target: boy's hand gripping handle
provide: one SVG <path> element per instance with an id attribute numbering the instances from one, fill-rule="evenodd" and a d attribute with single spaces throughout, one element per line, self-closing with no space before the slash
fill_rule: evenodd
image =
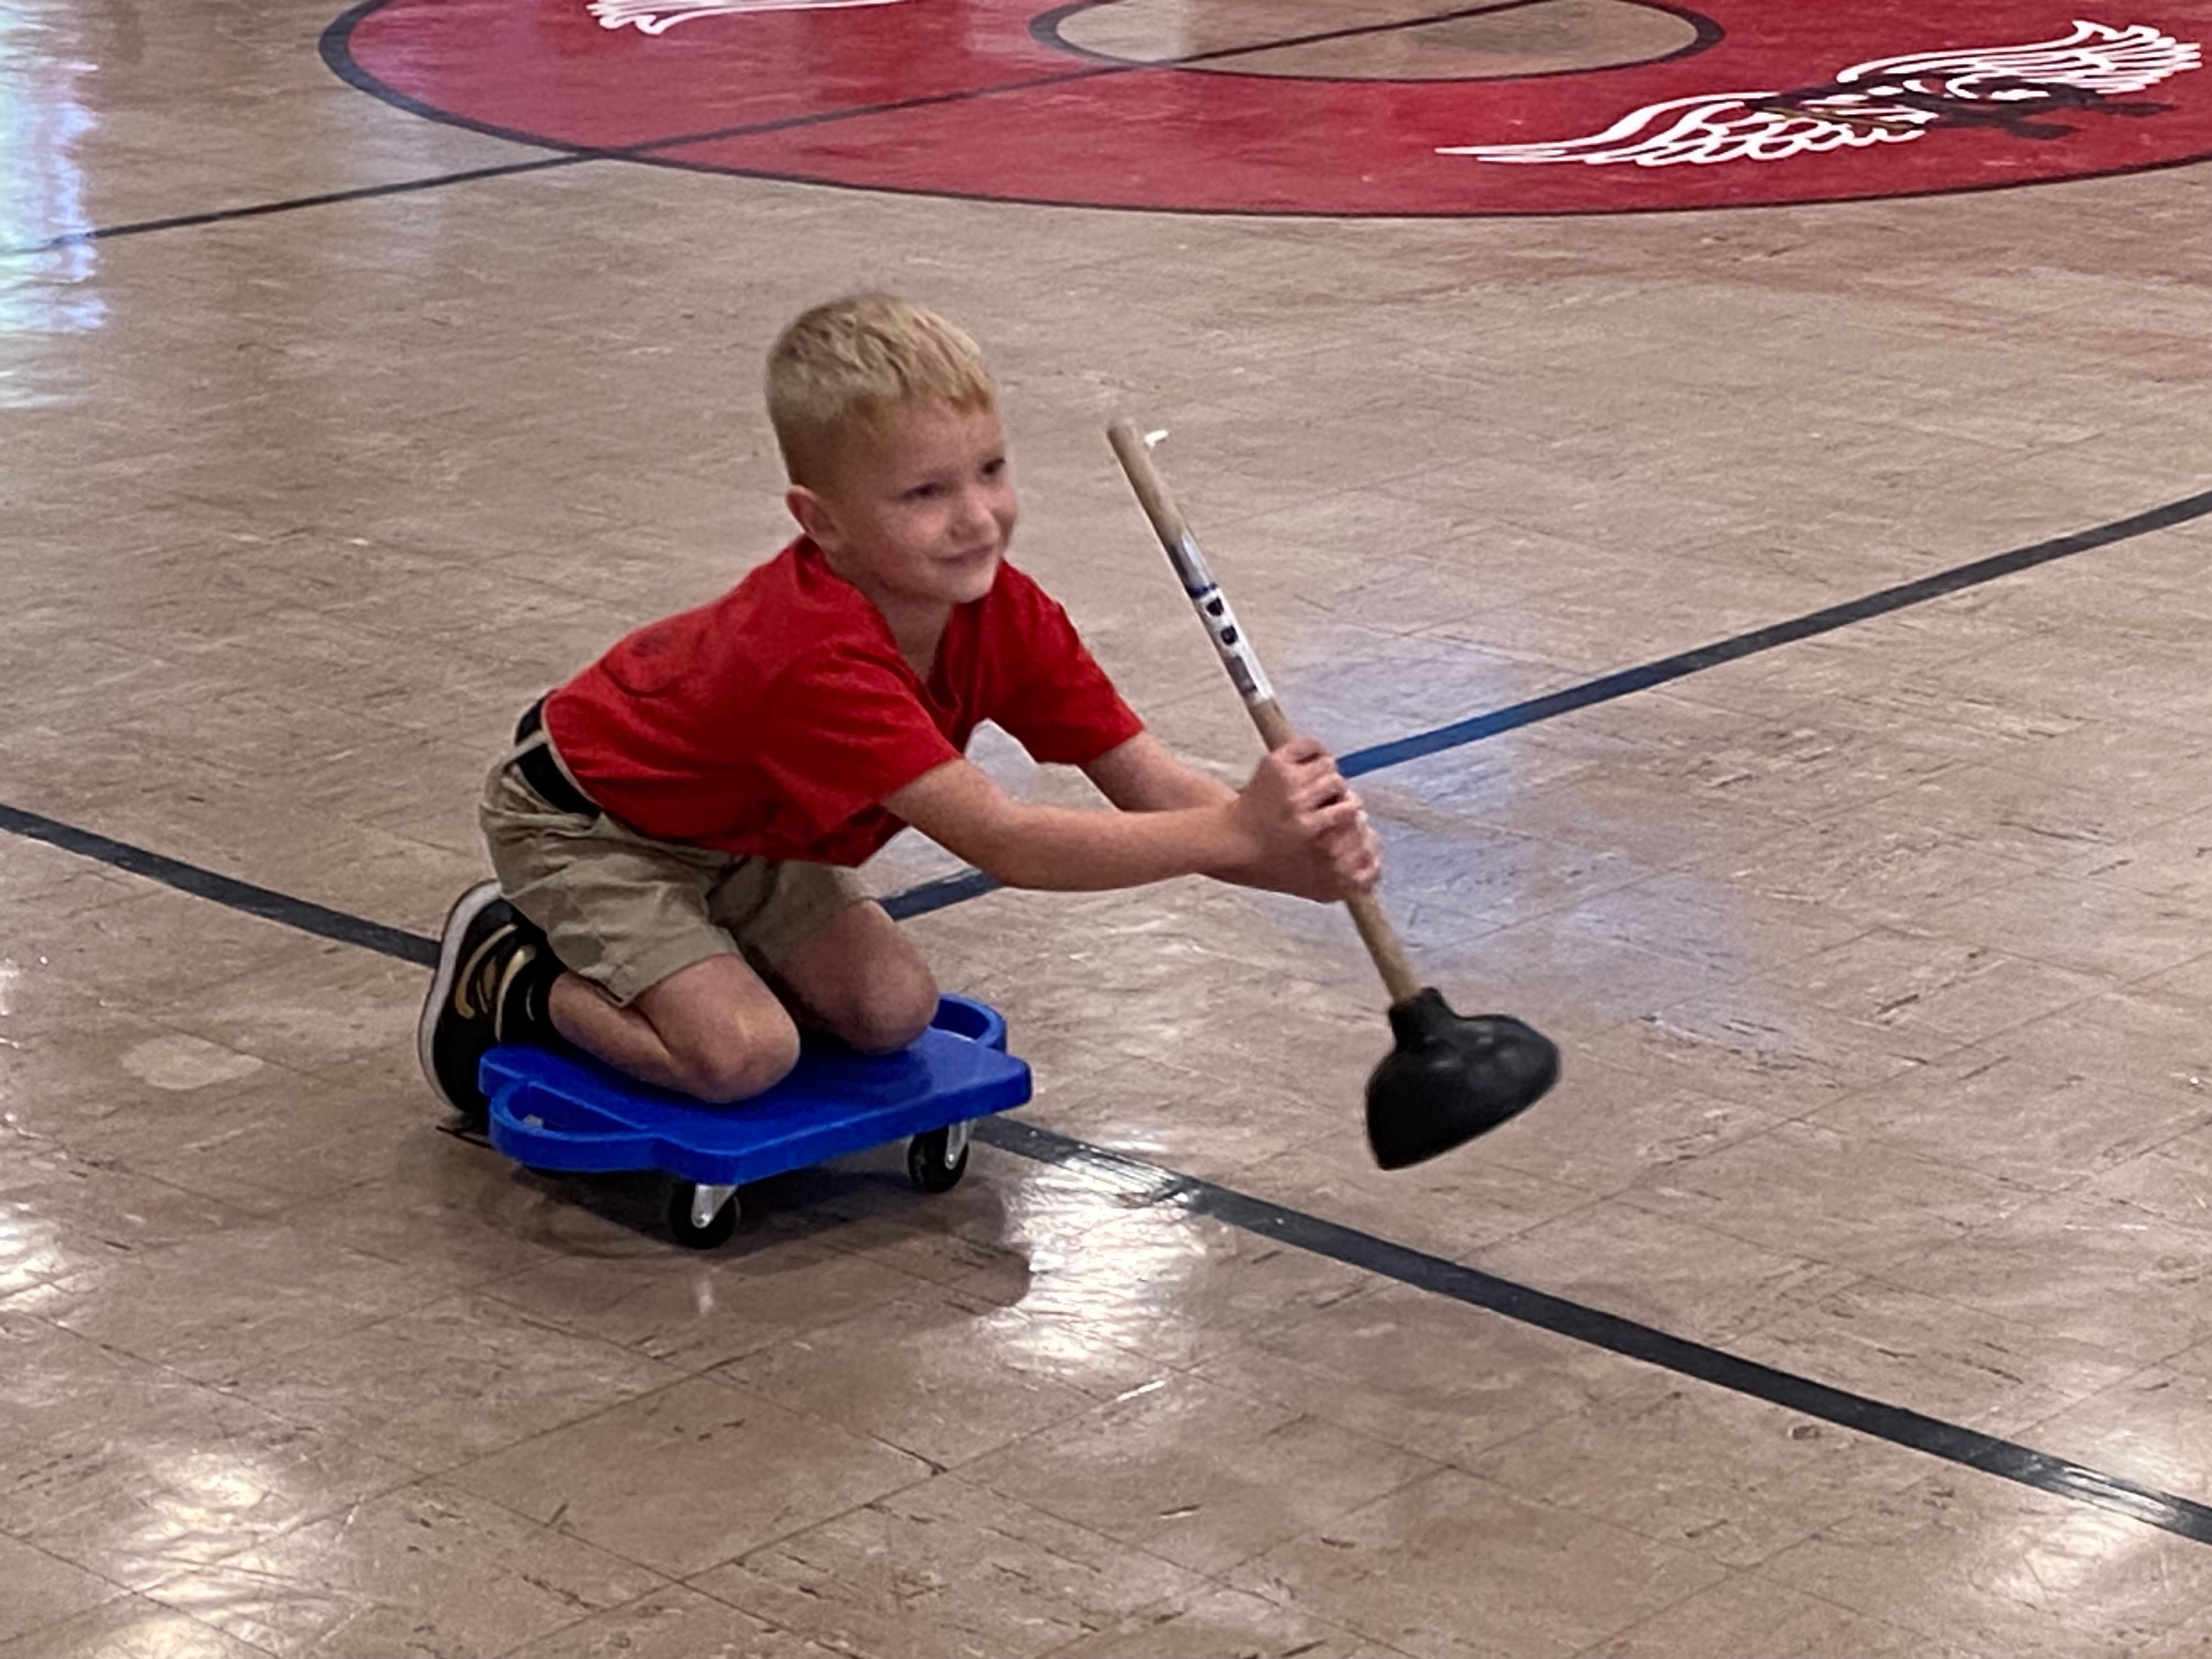
<path id="1" fill-rule="evenodd" d="M 1275 696 L 1249 640 L 1237 620 L 1152 460 L 1146 440 L 1132 422 L 1123 418 L 1110 424 L 1108 436 L 1117 458 L 1232 680 L 1236 683 L 1267 748 L 1272 752 L 1293 738 L 1295 732 Z M 1345 901 L 1362 939 L 1379 970 L 1395 1006 L 1417 996 L 1424 988 L 1395 932 L 1373 895 L 1356 893 Z"/>

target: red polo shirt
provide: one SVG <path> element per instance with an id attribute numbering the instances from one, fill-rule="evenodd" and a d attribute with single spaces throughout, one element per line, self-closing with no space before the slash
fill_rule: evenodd
<path id="1" fill-rule="evenodd" d="M 906 826 L 880 805 L 884 798 L 964 751 L 975 727 L 987 719 L 1000 726 L 1041 763 L 1085 765 L 1136 735 L 1143 726 L 1081 641 L 1064 611 L 1026 575 L 1003 564 L 989 594 L 953 611 L 926 684 L 902 657 L 886 620 L 858 590 L 830 571 L 817 548 L 801 538 L 714 602 L 651 624 L 628 636 L 546 700 L 545 726 L 562 760 L 599 806 L 646 835 L 744 855 L 856 866 Z"/>

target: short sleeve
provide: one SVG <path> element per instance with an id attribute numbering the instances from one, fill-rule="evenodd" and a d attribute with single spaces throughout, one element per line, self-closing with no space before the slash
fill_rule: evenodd
<path id="1" fill-rule="evenodd" d="M 1085 644 L 1063 608 L 1030 579 L 1010 568 L 1000 573 L 1005 602 L 992 647 L 1000 661 L 1013 665 L 985 714 L 1016 739 L 1034 759 L 1044 764 L 1086 765 L 1143 732 L 1144 726 Z"/>
<path id="2" fill-rule="evenodd" d="M 829 652 L 783 674 L 772 690 L 762 732 L 750 735 L 748 748 L 780 798 L 823 836 L 949 760 L 959 759 L 959 752 L 933 720 L 908 682 L 892 664 L 855 653 Z"/>

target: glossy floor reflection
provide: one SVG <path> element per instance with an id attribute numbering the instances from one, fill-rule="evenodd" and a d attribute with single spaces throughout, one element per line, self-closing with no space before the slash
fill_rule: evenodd
<path id="1" fill-rule="evenodd" d="M 1160 456 L 1298 720 L 1349 752 L 2201 492 L 2212 447 L 2202 167 L 1955 198 L 1637 217 L 1324 221 L 1042 210 L 568 158 L 396 110 L 333 76 L 318 54 L 324 3 L 0 0 L 0 1659 L 266 1659 L 311 1655 L 990 1659 L 2174 1659 L 2212 1649 L 2212 1547 L 1416 1289 L 1176 1202 L 1174 1171 L 2195 1501 L 2212 1504 L 2212 763 L 2205 520 L 2145 534 L 1365 776 L 1392 862 L 1387 896 L 1425 971 L 1464 1007 L 1509 1007 L 1568 1045 L 1568 1079 L 1542 1109 L 1463 1154 L 1384 1176 L 1359 1143 L 1359 1089 L 1386 1042 L 1375 976 L 1340 915 L 1196 883 L 1086 898 L 995 892 L 910 923 L 946 981 L 1005 1007 L 1040 1086 L 1027 1121 L 1139 1163 L 1052 1164 L 981 1146 L 963 1186 L 920 1200 L 891 1153 L 767 1182 L 724 1250 L 676 1249 L 651 1181 L 550 1181 L 438 1132 L 410 1042 L 423 970 L 405 954 L 481 869 L 475 784 L 520 706 L 635 622 L 713 593 L 780 539 L 779 475 L 757 398 L 760 351 L 798 307 L 862 283 L 899 287 L 970 322 L 998 362 L 1025 501 L 1018 547 L 1164 736 L 1226 775 L 1249 766 L 1251 732 L 1112 467 L 1101 428 L 1121 413 L 1171 431 Z M 1588 66 L 1672 40 L 1674 14 L 1561 1 L 1488 29 L 1358 49 L 1344 75 L 1505 49 Z M 1067 20 L 1094 49 L 1138 56 L 1249 35 L 1219 9 L 1146 5 Z M 521 0 L 495 17 L 538 66 L 651 45 L 568 0 Z M 335 939 L 149 878 L 131 848 L 322 908 Z M 980 752 L 1013 787 L 1080 799 L 992 738 Z M 951 867 L 902 842 L 876 872 L 889 890 Z M 2212 7 L 2181 0 L 2161 27 L 2212 33 Z M 1309 45 L 1253 81 L 1313 76 Z"/>

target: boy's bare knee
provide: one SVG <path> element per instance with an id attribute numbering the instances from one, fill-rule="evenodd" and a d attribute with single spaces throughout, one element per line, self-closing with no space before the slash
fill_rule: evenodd
<path id="1" fill-rule="evenodd" d="M 794 1068 L 800 1054 L 798 1030 L 786 1020 L 779 1026 L 759 1023 L 732 1033 L 728 1039 L 703 1052 L 673 1056 L 684 1091 L 708 1103 L 730 1104 L 749 1099 L 775 1085 Z"/>
<path id="2" fill-rule="evenodd" d="M 918 960 L 892 984 L 873 987 L 870 995 L 841 1023 L 839 1035 L 853 1048 L 867 1054 L 889 1054 L 902 1049 L 919 1037 L 935 1018 L 939 992 L 933 976 Z"/>

